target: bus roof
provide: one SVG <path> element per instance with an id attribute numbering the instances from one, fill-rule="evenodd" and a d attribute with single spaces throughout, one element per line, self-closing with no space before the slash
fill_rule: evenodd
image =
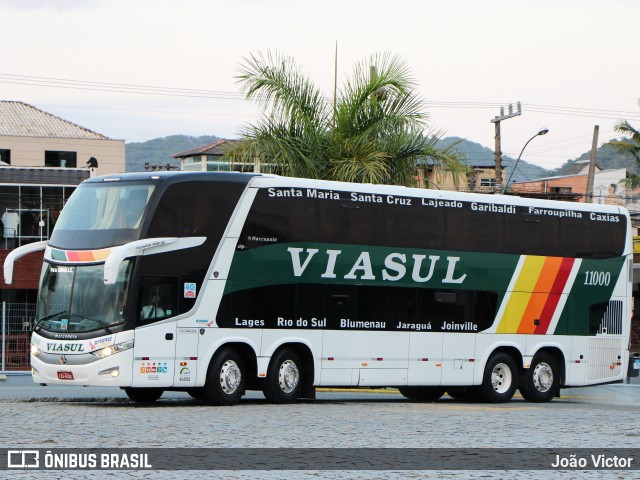
<path id="1" fill-rule="evenodd" d="M 420 198 L 451 200 L 488 203 L 499 205 L 511 205 L 540 208 L 556 209 L 568 209 L 577 211 L 611 213 L 629 216 L 627 209 L 621 206 L 613 205 L 552 200 L 523 197 L 512 195 L 488 194 L 417 188 L 393 185 L 366 184 L 341 182 L 280 176 L 265 174 L 252 178 L 250 186 L 260 188 L 278 187 L 291 188 L 313 188 L 327 190 L 357 192 L 369 194 L 392 195 Z"/>
<path id="2" fill-rule="evenodd" d="M 233 172 L 195 172 L 173 171 L 156 171 L 152 172 L 144 172 L 118 173 L 95 177 L 86 180 L 84 183 L 102 183 L 106 182 L 158 180 L 168 183 L 178 183 L 192 181 L 216 181 L 229 182 L 248 183 L 251 179 L 260 174 Z"/>

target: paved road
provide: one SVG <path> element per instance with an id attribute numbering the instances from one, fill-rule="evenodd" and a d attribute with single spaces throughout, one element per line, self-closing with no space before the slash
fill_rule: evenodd
<path id="1" fill-rule="evenodd" d="M 153 406 L 131 404 L 121 390 L 109 388 L 50 386 L 45 387 L 33 385 L 29 376 L 11 377 L 0 383 L 0 445 L 12 448 L 107 448 L 125 447 L 242 448 L 319 448 L 395 447 L 400 448 L 532 448 L 617 448 L 640 447 L 640 385 L 618 385 L 565 390 L 561 398 L 542 405 L 529 403 L 517 397 L 511 403 L 494 405 L 458 402 L 446 397 L 436 403 L 410 403 L 397 393 L 344 392 L 320 391 L 316 401 L 304 401 L 291 405 L 269 405 L 259 393 L 250 393 L 239 405 L 232 407 L 212 407 L 196 401 L 182 393 L 167 393 Z M 337 478 L 377 478 L 553 478 L 637 478 L 634 472 L 503 472 L 442 471 L 434 472 L 230 472 L 226 471 L 209 478 Z M 139 472 L 126 472 L 127 478 L 200 478 L 203 472 Z M 29 472 L 11 478 L 61 478 L 61 472 Z M 123 472 L 92 472 L 92 478 L 118 478 Z M 66 472 L 63 478 L 87 478 L 86 472 Z"/>

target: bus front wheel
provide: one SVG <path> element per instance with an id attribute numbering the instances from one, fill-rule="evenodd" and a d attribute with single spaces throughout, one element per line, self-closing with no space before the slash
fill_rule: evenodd
<path id="1" fill-rule="evenodd" d="M 266 381 L 263 392 L 267 400 L 272 403 L 281 404 L 292 403 L 298 400 L 301 393 L 303 384 L 302 380 L 301 362 L 298 355 L 295 351 L 288 349 L 282 349 L 272 359 L 268 371 Z"/>
<path id="2" fill-rule="evenodd" d="M 214 405 L 220 405 L 229 406 L 237 404 L 243 395 L 245 390 L 246 378 L 243 359 L 233 348 L 225 347 L 215 354 L 210 365 L 204 390 L 204 395 L 207 401 Z"/>
<path id="3" fill-rule="evenodd" d="M 520 387 L 520 392 L 527 401 L 542 403 L 551 401 L 558 393 L 560 382 L 560 378 L 558 364 L 555 358 L 550 354 L 546 352 L 540 352 L 534 356 L 531 366 L 524 372 Z"/>
<path id="4" fill-rule="evenodd" d="M 518 385 L 518 370 L 515 361 L 509 354 L 502 352 L 498 352 L 490 357 L 486 365 L 483 380 L 481 387 L 481 391 L 485 401 L 493 403 L 501 403 L 510 401 L 512 398 Z"/>
<path id="5" fill-rule="evenodd" d="M 124 390 L 129 399 L 138 403 L 142 403 L 147 404 L 153 403 L 159 399 L 165 391 L 160 388 L 142 388 L 128 387 L 123 389 Z"/>
<path id="6" fill-rule="evenodd" d="M 421 386 L 409 386 L 405 387 L 399 387 L 399 391 L 402 395 L 411 400 L 426 402 L 432 402 L 440 399 L 445 392 L 445 389 L 441 387 Z"/>

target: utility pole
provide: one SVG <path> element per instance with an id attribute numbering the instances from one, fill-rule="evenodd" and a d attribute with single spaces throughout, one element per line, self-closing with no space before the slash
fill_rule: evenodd
<path id="1" fill-rule="evenodd" d="M 501 148 L 501 136 L 500 123 L 501 121 L 521 115 L 521 102 L 517 102 L 517 109 L 514 113 L 512 104 L 508 104 L 508 112 L 505 116 L 504 107 L 500 107 L 500 116 L 495 116 L 490 122 L 495 124 L 495 172 L 496 184 L 495 188 L 498 193 L 503 191 L 502 185 L 503 179 L 503 170 L 501 157 L 502 153 Z"/>
<path id="2" fill-rule="evenodd" d="M 594 128 L 592 147 L 588 172 L 586 194 L 585 199 L 585 203 L 593 203 L 593 191 L 595 170 L 597 154 L 597 147 L 599 132 L 599 125 L 595 125 Z"/>

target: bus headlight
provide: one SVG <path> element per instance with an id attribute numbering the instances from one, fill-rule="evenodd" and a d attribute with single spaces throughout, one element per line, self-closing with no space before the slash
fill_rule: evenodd
<path id="1" fill-rule="evenodd" d="M 117 353 L 133 348 L 134 344 L 134 340 L 132 340 L 118 344 L 110 346 L 91 352 L 95 356 L 101 359 L 105 358 Z"/>
<path id="2" fill-rule="evenodd" d="M 37 345 L 33 344 L 31 344 L 30 349 L 31 354 L 36 357 L 40 354 L 41 350 L 40 349 Z"/>

